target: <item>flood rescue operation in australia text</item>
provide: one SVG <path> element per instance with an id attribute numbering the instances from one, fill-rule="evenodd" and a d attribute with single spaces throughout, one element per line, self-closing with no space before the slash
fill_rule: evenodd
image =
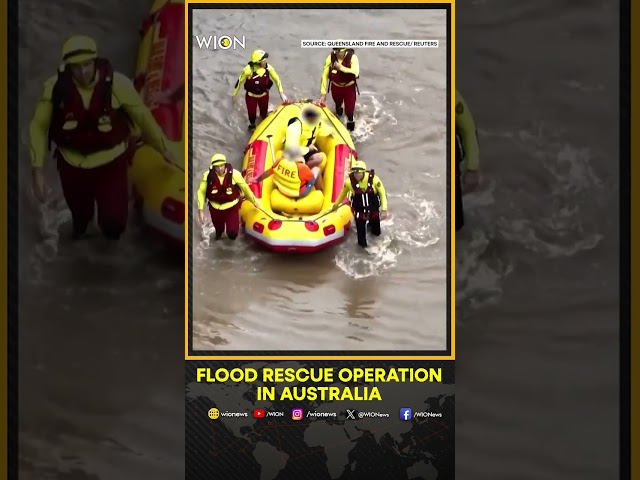
<path id="1" fill-rule="evenodd" d="M 197 382 L 204 383 L 223 383 L 229 381 L 237 383 L 243 382 L 251 383 L 259 379 L 263 382 L 284 383 L 291 383 L 298 382 L 331 383 L 335 381 L 348 382 L 382 383 L 397 382 L 422 383 L 427 382 L 442 382 L 442 375 L 441 368 L 393 368 L 389 369 L 381 368 L 345 368 L 338 370 L 336 379 L 334 368 L 264 368 L 258 373 L 257 369 L 245 368 L 226 369 L 198 368 L 196 374 Z"/>

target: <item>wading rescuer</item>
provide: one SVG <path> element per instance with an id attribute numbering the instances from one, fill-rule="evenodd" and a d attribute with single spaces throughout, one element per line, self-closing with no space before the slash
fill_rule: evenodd
<path id="1" fill-rule="evenodd" d="M 272 167 L 264 172 L 255 179 L 248 180 L 250 184 L 254 182 L 259 183 L 272 175 L 274 176 L 273 182 L 281 193 L 286 196 L 292 198 L 302 198 L 309 194 L 314 185 L 317 190 L 321 191 L 323 187 L 322 182 L 322 175 L 319 167 L 310 168 L 306 163 L 299 147 L 294 146 L 288 148 L 280 158 L 274 163 Z"/>
<path id="2" fill-rule="evenodd" d="M 43 169 L 52 142 L 57 146 L 54 153 L 65 200 L 71 212 L 73 223 L 73 237 L 78 238 L 84 234 L 93 217 L 96 203 L 98 224 L 106 238 L 118 239 L 125 229 L 128 217 L 128 163 L 133 153 L 131 146 L 131 120 L 139 127 L 149 144 L 163 154 L 168 161 L 175 163 L 173 154 L 167 149 L 163 133 L 130 80 L 113 69 L 109 61 L 98 57 L 96 43 L 90 37 L 77 35 L 67 39 L 62 48 L 62 64 L 58 73 L 44 82 L 44 90 L 38 102 L 30 126 L 30 144 L 34 194 L 39 201 L 45 201 L 45 193 Z"/>
<path id="3" fill-rule="evenodd" d="M 353 49 L 339 48 L 334 48 L 332 52 L 327 58 L 325 62 L 321 82 L 321 89 L 320 103 L 325 103 L 326 95 L 330 84 L 331 94 L 335 104 L 335 111 L 338 116 L 342 116 L 344 112 L 347 117 L 347 129 L 352 132 L 355 128 L 354 114 L 355 112 L 357 89 L 357 80 L 359 77 L 359 61 Z"/>
<path id="4" fill-rule="evenodd" d="M 348 179 L 342 191 L 334 203 L 332 210 L 336 211 L 348 193 L 352 195 L 352 203 L 357 231 L 358 243 L 362 248 L 367 247 L 367 221 L 373 235 L 377 236 L 381 235 L 381 228 L 380 221 L 385 219 L 387 215 L 387 195 L 383 184 L 373 171 L 366 172 L 366 164 L 360 160 L 355 162 Z"/>
<path id="5" fill-rule="evenodd" d="M 246 91 L 245 98 L 249 122 L 249 130 L 255 129 L 256 115 L 259 107 L 261 119 L 266 118 L 268 112 L 269 98 L 269 91 L 275 82 L 275 84 L 283 102 L 288 102 L 287 98 L 283 91 L 281 80 L 274 68 L 266 62 L 269 54 L 262 50 L 255 50 L 251 56 L 251 60 L 242 70 L 235 85 L 233 96 L 234 102 L 237 97 L 240 85 L 244 83 L 244 87 Z"/>
<path id="6" fill-rule="evenodd" d="M 197 194 L 197 199 L 200 224 L 205 225 L 205 201 L 207 201 L 212 222 L 215 229 L 215 240 L 221 239 L 225 229 L 229 240 L 235 240 L 239 234 L 240 226 L 240 218 L 239 213 L 242 193 L 252 203 L 257 206 L 257 201 L 253 193 L 245 182 L 240 172 L 236 170 L 228 163 L 225 154 L 217 153 L 212 156 L 210 168 L 204 172 Z"/>
<path id="7" fill-rule="evenodd" d="M 479 181 L 479 148 L 476 125 L 472 115 L 465 101 L 456 89 L 455 125 L 456 129 L 455 135 L 456 141 L 456 159 L 455 166 L 456 170 L 455 201 L 455 226 L 457 232 L 464 226 L 463 194 L 471 192 L 475 190 Z"/>
<path id="8" fill-rule="evenodd" d="M 287 126 L 284 149 L 286 150 L 296 146 L 299 147 L 306 163 L 309 168 L 319 167 L 322 169 L 326 159 L 326 155 L 318 150 L 315 144 L 318 137 L 324 137 L 333 135 L 333 128 L 321 122 L 321 111 L 319 107 L 313 104 L 307 104 L 302 109 L 301 114 L 290 119 Z"/>

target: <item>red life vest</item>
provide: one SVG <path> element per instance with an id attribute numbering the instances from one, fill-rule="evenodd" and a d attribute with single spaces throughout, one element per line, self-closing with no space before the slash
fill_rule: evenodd
<path id="1" fill-rule="evenodd" d="M 252 70 L 252 76 L 244 82 L 244 87 L 247 92 L 257 95 L 261 95 L 268 92 L 273 85 L 273 82 L 269 74 L 268 64 L 263 75 L 258 75 L 256 70 Z"/>
<path id="2" fill-rule="evenodd" d="M 366 189 L 363 190 L 360 186 L 353 173 L 349 176 L 353 190 L 352 207 L 356 214 L 366 214 L 372 212 L 378 212 L 380 208 L 380 199 L 373 186 L 375 174 L 373 168 L 369 173 L 369 175 Z"/>
<path id="3" fill-rule="evenodd" d="M 345 85 L 351 82 L 356 81 L 359 77 L 355 75 L 350 73 L 346 73 L 332 68 L 330 71 L 329 78 L 332 83 L 339 85 Z M 345 56 L 341 62 L 344 67 L 349 68 L 351 67 L 351 61 L 352 57 L 355 53 L 353 49 L 348 49 Z M 331 52 L 331 66 L 337 61 L 339 60 L 335 52 Z"/>
<path id="4" fill-rule="evenodd" d="M 222 182 L 216 173 L 214 168 L 211 168 L 207 178 L 207 199 L 212 202 L 220 204 L 231 202 L 239 198 L 241 194 L 241 192 L 238 186 L 233 184 L 233 166 L 227 163 L 224 176 Z"/>
<path id="5" fill-rule="evenodd" d="M 58 73 L 58 78 L 52 92 L 52 100 L 53 109 L 49 131 L 49 150 L 52 142 L 61 147 L 76 151 L 84 155 L 111 149 L 130 138 L 131 134 L 129 119 L 122 108 L 114 109 L 112 103 L 113 69 L 109 61 L 104 59 L 96 59 L 96 73 L 99 79 L 92 94 L 88 109 L 84 105 L 80 94 L 73 80 L 69 66 Z M 70 126 L 70 122 L 76 122 L 73 128 L 65 128 Z"/>

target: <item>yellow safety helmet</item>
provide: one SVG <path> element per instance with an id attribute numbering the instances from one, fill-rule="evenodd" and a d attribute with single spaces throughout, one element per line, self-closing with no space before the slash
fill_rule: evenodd
<path id="1" fill-rule="evenodd" d="M 254 63 L 258 63 L 268 58 L 269 54 L 266 52 L 262 50 L 254 50 L 251 56 L 251 62 Z"/>
<path id="2" fill-rule="evenodd" d="M 367 167 L 364 161 L 359 160 L 354 163 L 352 169 L 351 167 L 351 171 L 355 172 L 358 171 L 366 171 L 367 169 Z"/>
<path id="3" fill-rule="evenodd" d="M 215 153 L 211 158 L 211 165 L 212 167 L 226 164 L 227 160 L 225 155 L 220 153 Z"/>
<path id="4" fill-rule="evenodd" d="M 83 35 L 74 35 L 65 41 L 62 48 L 62 61 L 66 64 L 77 64 L 96 59 L 97 57 L 97 46 L 95 40 L 90 37 Z"/>

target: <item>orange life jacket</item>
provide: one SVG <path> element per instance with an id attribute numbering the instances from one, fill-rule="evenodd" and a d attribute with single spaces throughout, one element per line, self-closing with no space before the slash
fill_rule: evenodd
<path id="1" fill-rule="evenodd" d="M 112 103 L 113 69 L 109 61 L 104 59 L 96 59 L 96 73 L 99 79 L 94 89 L 88 108 L 84 106 L 81 96 L 73 80 L 69 66 L 58 73 L 58 78 L 52 92 L 52 100 L 53 109 L 49 133 L 49 150 L 52 142 L 61 147 L 70 149 L 86 155 L 100 151 L 110 150 L 128 139 L 131 135 L 129 119 L 122 108 L 114 109 Z"/>
<path id="2" fill-rule="evenodd" d="M 241 194 L 241 192 L 238 186 L 233 184 L 233 169 L 232 165 L 227 163 L 224 176 L 222 182 L 216 173 L 215 168 L 211 168 L 207 178 L 207 199 L 212 202 L 220 204 L 231 202 L 239 198 Z"/>
<path id="3" fill-rule="evenodd" d="M 356 81 L 359 77 L 351 73 L 347 73 L 331 68 L 329 76 L 330 81 L 338 85 L 345 85 L 351 82 Z M 344 67 L 349 68 L 351 67 L 351 61 L 352 57 L 355 53 L 353 49 L 348 49 L 345 56 L 341 62 Z M 338 59 L 336 52 L 331 52 L 331 65 L 333 65 Z"/>

